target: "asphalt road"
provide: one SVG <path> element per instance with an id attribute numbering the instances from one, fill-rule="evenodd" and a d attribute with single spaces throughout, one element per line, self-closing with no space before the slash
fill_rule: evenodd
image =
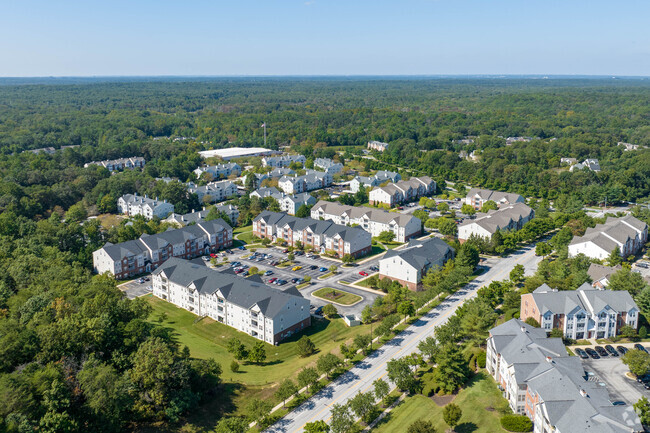
<path id="1" fill-rule="evenodd" d="M 372 386 L 373 381 L 386 376 L 386 364 L 389 360 L 406 356 L 416 351 L 420 341 L 432 335 L 436 327 L 445 323 L 448 319 L 464 301 L 475 296 L 477 289 L 494 281 L 505 279 L 516 264 L 523 264 L 527 270 L 531 271 L 542 258 L 534 256 L 534 246 L 530 246 L 502 259 L 489 259 L 483 264 L 486 271 L 461 290 L 417 321 L 396 337 L 345 374 L 341 376 L 307 401 L 265 431 L 271 433 L 286 433 L 301 432 L 306 423 L 321 420 L 327 421 L 331 416 L 330 408 L 334 404 L 342 404 L 359 392 L 367 392 Z"/>

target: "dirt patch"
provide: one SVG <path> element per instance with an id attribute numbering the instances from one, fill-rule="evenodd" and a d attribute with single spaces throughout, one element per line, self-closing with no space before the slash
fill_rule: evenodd
<path id="1" fill-rule="evenodd" d="M 324 297 L 331 300 L 335 301 L 340 298 L 344 296 L 344 293 L 337 291 L 334 290 L 322 296 Z"/>
<path id="2" fill-rule="evenodd" d="M 452 394 L 442 395 L 434 394 L 434 395 L 430 397 L 435 404 L 440 407 L 442 407 L 450 403 L 456 398 L 457 394 Z"/>

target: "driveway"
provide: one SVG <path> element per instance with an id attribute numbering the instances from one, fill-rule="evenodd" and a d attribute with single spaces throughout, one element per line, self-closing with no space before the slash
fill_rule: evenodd
<path id="1" fill-rule="evenodd" d="M 611 401 L 622 400 L 629 404 L 634 404 L 643 396 L 650 397 L 650 392 L 635 380 L 624 376 L 629 370 L 622 361 L 620 357 L 610 358 L 590 359 L 583 360 L 583 366 L 586 372 L 595 374 L 591 380 L 605 383 L 609 392 Z"/>
<path id="2" fill-rule="evenodd" d="M 134 280 L 118 285 L 118 289 L 122 291 L 126 294 L 127 298 L 131 300 L 145 295 L 151 293 L 152 290 L 151 285 L 151 281 L 146 281 L 143 283 L 139 283 L 138 280 Z"/>

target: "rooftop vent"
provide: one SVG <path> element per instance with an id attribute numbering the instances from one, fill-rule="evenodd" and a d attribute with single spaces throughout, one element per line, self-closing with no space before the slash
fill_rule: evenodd
<path id="1" fill-rule="evenodd" d="M 553 362 L 553 360 L 551 356 L 546 356 L 546 362 L 551 363 Z"/>
<path id="2" fill-rule="evenodd" d="M 527 331 L 526 327 L 522 326 L 521 327 L 521 331 L 524 333 L 528 332 Z"/>
<path id="3" fill-rule="evenodd" d="M 589 397 L 588 396 L 587 392 L 583 389 L 580 389 L 580 394 L 581 396 L 587 398 L 585 397 Z"/>

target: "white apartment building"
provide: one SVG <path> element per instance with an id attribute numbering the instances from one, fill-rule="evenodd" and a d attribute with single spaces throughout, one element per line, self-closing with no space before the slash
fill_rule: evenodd
<path id="1" fill-rule="evenodd" d="M 497 210 L 491 210 L 486 213 L 478 213 L 472 218 L 468 218 L 458 225 L 458 239 L 462 242 L 466 241 L 472 236 L 490 239 L 492 235 L 498 231 L 520 230 L 524 225 L 534 217 L 534 210 L 522 202 L 510 205 L 505 205 Z"/>
<path id="2" fill-rule="evenodd" d="M 645 244 L 648 240 L 648 227 L 646 223 L 630 215 L 620 218 L 608 217 L 604 224 L 598 224 L 593 228 L 587 228 L 584 235 L 580 237 L 574 237 L 568 247 L 569 256 L 574 257 L 579 254 L 583 254 L 594 259 L 604 260 L 617 248 L 619 248 L 621 256 L 625 258 L 638 252 Z"/>
<path id="3" fill-rule="evenodd" d="M 372 188 L 381 184 L 388 181 L 395 183 L 401 180 L 401 175 L 395 172 L 385 171 L 379 171 L 374 175 L 369 177 L 361 176 L 356 176 L 350 183 L 350 190 L 354 193 L 358 192 L 362 186 L 365 188 Z"/>
<path id="4" fill-rule="evenodd" d="M 278 187 L 283 190 L 287 194 L 296 194 L 306 192 L 331 186 L 333 179 L 330 173 L 308 170 L 306 175 L 290 177 L 291 176 L 282 176 L 278 182 Z"/>
<path id="5" fill-rule="evenodd" d="M 146 196 L 138 196 L 137 193 L 124 195 L 117 200 L 117 204 L 118 212 L 129 216 L 142 215 L 147 219 L 151 219 L 155 217 L 164 218 L 170 213 L 174 212 L 174 206 L 165 200 L 161 201 L 157 199 L 151 199 Z"/>
<path id="6" fill-rule="evenodd" d="M 525 198 L 519 194 L 513 193 L 509 193 L 478 188 L 471 188 L 465 198 L 465 204 L 472 206 L 479 211 L 487 201 L 494 201 L 498 207 L 511 205 L 518 203 L 525 203 Z"/>
<path id="7" fill-rule="evenodd" d="M 262 165 L 265 167 L 289 167 L 293 163 L 299 163 L 304 167 L 306 160 L 305 156 L 301 155 L 281 155 L 283 156 L 266 157 L 262 158 Z"/>
<path id="8" fill-rule="evenodd" d="M 396 183 L 392 183 L 382 187 L 375 187 L 369 194 L 369 204 L 385 204 L 391 207 L 401 203 L 412 201 L 424 196 L 432 195 L 436 190 L 436 182 L 426 175 L 419 177 L 413 177 L 408 180 L 401 180 Z"/>
<path id="9" fill-rule="evenodd" d="M 191 182 L 187 184 L 188 191 L 193 194 L 197 194 L 199 201 L 203 203 L 207 200 L 212 203 L 223 201 L 229 198 L 237 195 L 237 185 L 229 181 L 225 180 L 224 181 L 212 182 L 204 186 L 198 186 Z M 206 196 L 210 198 L 204 200 Z"/>
<path id="10" fill-rule="evenodd" d="M 236 163 L 224 163 L 215 165 L 199 167 L 193 171 L 197 178 L 200 178 L 203 173 L 207 173 L 211 175 L 214 179 L 225 178 L 231 175 L 240 176 L 242 171 L 241 167 Z"/>
<path id="11" fill-rule="evenodd" d="M 368 232 L 374 237 L 378 236 L 386 230 L 395 234 L 395 240 L 399 242 L 405 242 L 421 233 L 422 224 L 421 220 L 411 215 L 407 215 L 399 213 L 391 213 L 383 210 L 370 208 L 361 206 L 348 206 L 322 200 L 315 204 L 311 210 L 311 217 L 314 219 L 320 219 L 332 221 L 337 224 L 348 225 L 357 225 Z"/>
<path id="12" fill-rule="evenodd" d="M 291 288 L 284 291 L 262 284 L 260 277 L 241 278 L 230 272 L 219 272 L 200 264 L 195 264 L 179 258 L 171 258 L 152 273 L 153 295 L 199 316 L 205 316 L 236 329 L 269 344 L 277 344 L 282 340 L 309 327 L 311 323 L 310 310 L 310 302 L 302 297 L 298 290 Z"/>
<path id="13" fill-rule="evenodd" d="M 369 141 L 367 145 L 367 148 L 371 150 L 376 150 L 380 152 L 384 152 L 390 144 L 382 142 L 376 141 Z"/>
<path id="14" fill-rule="evenodd" d="M 120 171 L 124 169 L 144 168 L 145 164 L 145 159 L 142 157 L 129 157 L 125 158 L 121 158 L 112 160 L 95 161 L 84 164 L 84 169 L 92 165 L 96 165 L 104 167 L 110 171 Z"/>
<path id="15" fill-rule="evenodd" d="M 175 223 L 181 226 L 185 226 L 191 223 L 203 222 L 210 211 L 204 207 L 201 211 L 193 211 L 184 215 L 173 213 L 163 220 L 166 222 Z M 214 205 L 217 211 L 224 213 L 233 225 L 235 225 L 239 216 L 239 211 L 236 205 L 223 205 Z"/>
<path id="16" fill-rule="evenodd" d="M 344 165 L 336 162 L 328 158 L 317 158 L 314 162 L 314 167 L 320 168 L 326 172 L 332 174 L 340 173 L 344 169 Z"/>

